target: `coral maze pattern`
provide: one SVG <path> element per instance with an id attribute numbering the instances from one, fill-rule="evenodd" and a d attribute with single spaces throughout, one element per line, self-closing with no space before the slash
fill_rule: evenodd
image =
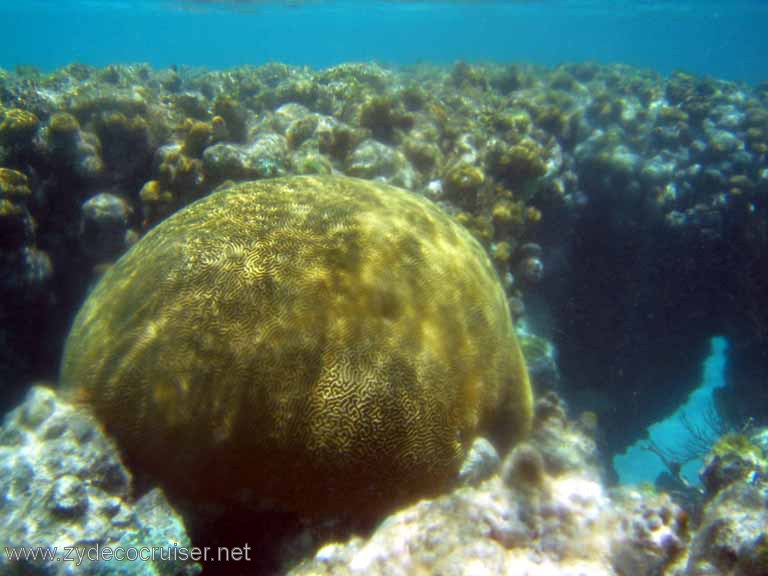
<path id="1" fill-rule="evenodd" d="M 190 205 L 153 229 L 108 271 L 80 311 L 66 345 L 61 382 L 92 406 L 138 468 L 158 476 L 172 492 L 198 499 L 240 498 L 249 495 L 307 515 L 377 513 L 402 501 L 438 491 L 455 477 L 469 444 L 478 432 L 496 433 L 510 441 L 524 434 L 531 421 L 531 391 L 503 289 L 481 244 L 431 202 L 388 185 L 341 177 L 297 177 L 233 185 Z"/>

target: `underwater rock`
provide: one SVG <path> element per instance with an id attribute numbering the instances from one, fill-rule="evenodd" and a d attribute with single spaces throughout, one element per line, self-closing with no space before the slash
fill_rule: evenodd
<path id="1" fill-rule="evenodd" d="M 742 434 L 731 433 L 724 436 L 715 444 L 705 460 L 705 466 L 701 473 L 702 481 L 707 491 L 701 523 L 692 541 L 686 576 L 730 574 L 737 576 L 761 576 L 768 573 L 768 470 L 768 453 L 759 443 L 760 433 L 752 437 Z"/>
<path id="2" fill-rule="evenodd" d="M 154 489 L 135 502 L 131 501 L 131 475 L 122 464 L 116 447 L 104 434 L 94 418 L 59 399 L 54 391 L 42 386 L 33 386 L 22 404 L 5 417 L 0 434 L 0 531 L 3 535 L 3 545 L 19 552 L 24 548 L 50 549 L 57 545 L 58 559 L 12 561 L 6 553 L 0 555 L 0 573 L 51 576 L 79 573 L 105 576 L 116 574 L 114 561 L 85 559 L 74 573 L 75 562 L 62 561 L 68 547 L 74 547 L 95 557 L 95 546 L 113 548 L 190 546 L 182 519 L 172 509 L 159 489 Z M 143 576 L 170 576 L 199 574 L 199 566 L 191 562 L 165 561 L 159 559 L 155 561 L 120 563 L 120 574 Z"/>
<path id="3" fill-rule="evenodd" d="M 62 104 L 64 109 L 74 115 L 83 126 L 92 120 L 94 116 L 107 113 L 118 113 L 127 117 L 145 114 L 148 110 L 146 93 L 139 83 L 129 88 L 123 88 L 108 84 L 102 84 L 95 82 L 89 82 L 79 86 L 72 92 L 64 95 Z"/>
<path id="4" fill-rule="evenodd" d="M 19 282 L 18 288 L 25 291 L 25 297 L 36 296 L 42 295 L 46 293 L 49 281 L 53 275 L 53 265 L 49 256 L 46 252 L 33 247 L 26 247 L 21 251 L 20 268 L 18 275 Z M 11 278 L 13 278 L 13 272 L 11 272 Z M 2 272 L 6 273 L 9 271 L 5 270 Z"/>
<path id="5" fill-rule="evenodd" d="M 313 113 L 291 123 L 288 127 L 285 133 L 289 144 L 292 148 L 296 148 L 300 146 L 306 141 L 312 137 L 319 124 L 319 117 Z"/>
<path id="6" fill-rule="evenodd" d="M 768 524 L 768 515 L 766 504 L 768 489 L 764 482 L 760 487 L 741 484 L 727 488 L 705 507 L 701 526 L 693 540 L 686 576 L 731 574 L 738 576 L 764 576 L 768 571 L 768 534 L 765 529 Z"/>
<path id="7" fill-rule="evenodd" d="M 319 118 L 317 127 L 315 133 L 318 140 L 318 145 L 320 152 L 327 155 L 333 160 L 341 162 L 346 161 L 349 155 L 363 139 L 363 136 L 356 130 L 332 117 L 327 116 L 323 116 Z"/>
<path id="8" fill-rule="evenodd" d="M 406 132 L 413 126 L 414 120 L 412 116 L 403 110 L 402 103 L 391 96 L 374 96 L 363 103 L 360 109 L 360 115 L 359 122 L 361 126 L 370 130 L 373 137 L 381 142 L 388 143 L 394 142 L 399 132 Z"/>
<path id="9" fill-rule="evenodd" d="M 174 93 L 178 93 L 183 87 L 183 80 L 175 69 L 166 69 L 157 71 L 155 80 L 164 88 L 169 92 Z"/>
<path id="10" fill-rule="evenodd" d="M 413 190 L 416 179 L 415 172 L 406 157 L 399 150 L 370 139 L 361 143 L 349 156 L 346 167 L 346 173 L 353 176 L 364 178 L 381 180 L 387 183 Z"/>
<path id="11" fill-rule="evenodd" d="M 283 105 L 275 110 L 272 121 L 274 129 L 283 134 L 287 131 L 292 124 L 299 122 L 312 115 L 312 112 L 306 107 L 295 102 L 291 102 Z"/>
<path id="12" fill-rule="evenodd" d="M 529 440 L 541 453 L 548 473 L 558 475 L 570 472 L 576 472 L 597 479 L 601 476 L 596 445 L 594 439 L 587 435 L 578 425 L 567 418 L 565 405 L 556 393 L 550 391 L 537 399 L 535 407 L 534 428 Z"/>
<path id="13" fill-rule="evenodd" d="M 63 388 L 87 402 L 119 442 L 133 465 L 159 479 L 172 494 L 197 500 L 266 502 L 306 516 L 370 517 L 451 485 L 476 434 L 490 434 L 502 447 L 526 434 L 531 416 L 531 390 L 502 287 L 484 250 L 440 209 L 418 196 L 381 184 L 340 177 L 297 177 L 231 185 L 181 210 L 154 228 L 105 274 L 80 311 L 67 341 L 62 370 Z"/>
<path id="14" fill-rule="evenodd" d="M 450 72 L 450 83 L 457 88 L 461 89 L 470 87 L 481 88 L 486 88 L 488 83 L 487 73 L 483 67 L 479 67 L 473 66 L 463 61 L 458 61 L 453 66 Z"/>
<path id="15" fill-rule="evenodd" d="M 524 355 L 531 379 L 537 391 L 551 390 L 558 387 L 560 379 L 556 358 L 556 349 L 553 343 L 547 339 L 523 329 L 518 329 L 518 338 Z"/>
<path id="16" fill-rule="evenodd" d="M 291 155 L 291 162 L 292 170 L 297 174 L 319 174 L 331 174 L 333 171 L 333 166 L 326 156 L 322 155 L 311 147 L 310 146 L 301 148 Z"/>
<path id="17" fill-rule="evenodd" d="M 523 259 L 518 265 L 517 272 L 519 277 L 526 282 L 533 284 L 538 282 L 541 280 L 544 273 L 544 266 L 540 258 L 531 256 Z"/>
<path id="18" fill-rule="evenodd" d="M 202 94 L 193 92 L 186 92 L 174 95 L 170 99 L 175 109 L 186 117 L 194 120 L 198 120 L 202 121 L 207 120 L 209 116 L 208 103 L 206 99 Z"/>
<path id="19" fill-rule="evenodd" d="M 248 156 L 242 146 L 229 143 L 220 143 L 209 147 L 204 151 L 203 158 L 203 164 L 205 171 L 211 178 L 215 178 L 221 180 L 228 178 L 238 179 L 247 173 Z"/>
<path id="20" fill-rule="evenodd" d="M 459 481 L 464 484 L 471 485 L 477 484 L 487 479 L 497 471 L 500 465 L 500 458 L 493 444 L 483 437 L 477 437 L 473 442 L 462 466 L 459 472 Z"/>
<path id="21" fill-rule="evenodd" d="M 51 150 L 69 156 L 76 147 L 80 139 L 80 124 L 74 116 L 68 113 L 60 112 L 53 115 L 49 120 L 46 133 L 49 146 Z"/>
<path id="22" fill-rule="evenodd" d="M 85 253 L 91 258 L 98 261 L 108 261 L 120 255 L 127 246 L 126 238 L 131 208 L 123 198 L 107 193 L 100 193 L 84 202 L 81 209 L 81 226 L 80 237 L 81 245 Z"/>
<path id="23" fill-rule="evenodd" d="M 104 166 L 100 154 L 101 144 L 95 134 L 81 131 L 80 124 L 73 115 L 61 112 L 55 114 L 51 117 L 45 130 L 44 138 L 47 145 L 51 160 L 54 165 L 62 165 L 73 170 L 75 174 L 86 180 L 95 180 L 103 174 Z"/>
<path id="24" fill-rule="evenodd" d="M 505 460 L 503 474 L 507 482 L 496 475 L 476 486 L 464 487 L 438 499 L 423 501 L 389 516 L 369 537 L 326 543 L 310 558 L 288 572 L 291 576 L 314 575 L 468 574 L 541 574 L 606 576 L 671 574 L 684 555 L 688 534 L 685 514 L 668 496 L 627 491 L 612 495 L 605 490 L 591 468 L 594 454 L 583 460 L 580 446 L 594 445 L 572 424 L 564 420 L 556 427 L 572 431 L 571 439 L 561 449 L 577 446 L 577 453 L 571 460 L 582 464 L 568 469 L 548 467 L 546 454 L 552 446 L 538 444 L 536 431 L 530 443 L 516 447 Z M 547 427 L 554 421 L 548 416 L 536 422 L 535 427 Z M 557 434 L 539 430 L 538 437 L 545 438 Z M 548 414 L 545 406 L 538 413 Z"/>
<path id="25" fill-rule="evenodd" d="M 618 199 L 621 198 L 626 206 L 631 206 L 636 197 L 642 193 L 642 189 L 639 184 L 638 175 L 642 167 L 641 157 L 633 151 L 618 139 L 603 135 L 596 135 L 577 146 L 575 153 L 579 176 L 579 182 L 589 193 L 591 199 L 600 201 L 604 200 L 619 204 Z"/>
<path id="26" fill-rule="evenodd" d="M 486 177 L 483 171 L 469 162 L 461 161 L 449 167 L 442 180 L 445 197 L 463 209 L 472 211 L 476 209 L 478 204 L 480 191 L 486 179 Z"/>
<path id="27" fill-rule="evenodd" d="M 288 150 L 287 142 L 283 136 L 275 134 L 261 134 L 252 144 L 242 145 L 227 143 L 220 143 L 206 148 L 203 154 L 203 166 L 205 174 L 214 181 L 220 181 L 228 179 L 238 180 L 258 178 L 269 178 L 282 175 L 286 173 Z"/>
<path id="28" fill-rule="evenodd" d="M 354 86 L 358 84 L 364 85 L 377 92 L 383 92 L 393 84 L 393 72 L 375 63 L 370 63 L 344 63 L 328 68 L 320 73 L 318 80 L 322 83 L 331 83 L 335 82 Z"/>
<path id="29" fill-rule="evenodd" d="M 413 130 L 408 137 L 404 138 L 402 147 L 404 153 L 416 170 L 422 173 L 428 179 L 437 176 L 437 170 L 442 161 L 442 154 L 439 147 L 431 141 L 433 138 L 426 137 L 423 133 L 414 134 Z"/>
<path id="30" fill-rule="evenodd" d="M 53 273 L 53 264 L 48 253 L 36 247 L 36 230 L 38 226 L 27 205 L 31 203 L 32 196 L 28 178 L 19 172 L 0 168 L 0 293 L 4 306 L 4 323 L 0 339 L 7 344 L 17 338 L 23 339 L 27 329 L 35 333 L 35 340 L 40 336 L 42 318 L 32 319 L 35 313 L 42 313 L 42 317 L 48 317 L 43 311 L 49 311 L 54 301 L 50 283 Z M 13 355 L 12 348 L 2 350 L 0 357 L 4 354 Z M 19 319 L 23 322 L 24 329 L 15 324 Z M 14 360 L 23 362 L 23 357 Z"/>
<path id="31" fill-rule="evenodd" d="M 744 433 L 729 433 L 719 438 L 705 458 L 704 466 L 700 473 L 702 482 L 709 496 L 715 496 L 720 492 L 733 483 L 751 483 L 755 480 L 759 480 L 768 474 L 768 457 L 765 453 L 765 449 Z"/>
<path id="32" fill-rule="evenodd" d="M 131 179 L 148 172 L 154 152 L 154 145 L 147 120 L 141 115 L 129 116 L 119 112 L 98 113 L 93 120 L 93 131 L 99 137 L 101 156 L 110 173 L 125 179 Z"/>

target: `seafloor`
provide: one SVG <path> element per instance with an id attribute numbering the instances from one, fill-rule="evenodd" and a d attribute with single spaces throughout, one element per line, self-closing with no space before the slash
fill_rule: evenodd
<path id="1" fill-rule="evenodd" d="M 9 414 L 0 433 L 0 541 L 13 546 L 87 545 L 258 544 L 253 563 L 206 563 L 205 574 L 250 574 L 292 571 L 298 574 L 587 574 L 768 575 L 768 468 L 764 427 L 768 421 L 767 357 L 768 303 L 768 83 L 754 87 L 679 73 L 667 78 L 630 67 L 579 63 L 548 69 L 524 65 L 457 65 L 447 68 L 424 66 L 395 70 L 372 64 L 346 64 L 318 71 L 275 64 L 220 72 L 183 68 L 156 70 L 144 65 L 95 68 L 75 64 L 49 74 L 26 68 L 0 75 L 0 407 Z M 342 174 L 394 184 L 437 202 L 484 245 L 502 278 L 521 336 L 537 398 L 534 430 L 529 441 L 500 456 L 484 441 L 476 442 L 456 491 L 398 512 L 376 528 L 310 524 L 275 514 L 201 512 L 178 502 L 176 511 L 147 478 L 134 479 L 94 422 L 35 381 L 56 382 L 65 335 L 90 286 L 127 249 L 166 216 L 228 182 L 297 174 Z M 699 445 L 653 447 L 667 459 L 669 496 L 649 486 L 640 491 L 613 487 L 609 458 L 640 437 L 648 425 L 672 412 L 695 386 L 713 334 L 729 339 L 728 386 L 719 391 L 712 429 L 697 430 Z M 114 563 L 13 562 L 0 558 L 0 574 L 117 574 Z M 200 568 L 192 563 L 121 563 L 120 574 L 193 574 Z M 685 484 L 678 471 L 687 450 L 709 453 L 699 489 Z"/>

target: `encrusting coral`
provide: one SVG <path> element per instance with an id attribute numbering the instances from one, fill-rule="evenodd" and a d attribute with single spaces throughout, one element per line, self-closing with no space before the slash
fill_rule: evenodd
<path id="1" fill-rule="evenodd" d="M 532 416 L 531 389 L 503 290 L 483 248 L 460 226 L 429 201 L 388 185 L 343 177 L 293 177 L 231 185 L 186 207 L 155 227 L 106 273 L 79 313 L 67 341 L 61 374 L 64 387 L 94 410 L 137 468 L 158 478 L 172 494 L 196 500 L 253 500 L 312 517 L 344 516 L 366 518 L 446 487 L 455 479 L 468 448 L 479 433 L 492 435 L 502 449 L 528 432 Z"/>
<path id="2" fill-rule="evenodd" d="M 0 125 L 0 143 L 16 146 L 23 146 L 29 144 L 34 137 L 40 125 L 40 121 L 34 113 L 21 109 L 14 108 L 6 111 Z"/>
<path id="3" fill-rule="evenodd" d="M 0 197 L 4 197 L 11 198 L 15 200 L 24 200 L 31 196 L 31 191 L 28 177 L 24 174 L 18 171 L 6 168 L 0 168 Z"/>

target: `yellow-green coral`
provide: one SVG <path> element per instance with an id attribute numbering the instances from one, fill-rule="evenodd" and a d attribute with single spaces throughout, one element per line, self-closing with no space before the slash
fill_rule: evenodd
<path id="1" fill-rule="evenodd" d="M 495 260 L 502 264 L 506 264 L 510 259 L 512 255 L 512 247 L 510 243 L 506 241 L 502 241 L 492 246 L 492 254 Z"/>
<path id="2" fill-rule="evenodd" d="M 483 216 L 475 216 L 466 212 L 459 212 L 455 217 L 456 221 L 464 227 L 478 240 L 485 246 L 492 240 L 495 232 L 493 223 L 490 218 Z"/>
<path id="3" fill-rule="evenodd" d="M 129 166 L 146 162 L 151 156 L 152 152 L 150 126 L 144 118 L 140 116 L 129 117 L 120 112 L 111 112 L 99 115 L 94 124 L 94 128 L 102 147 L 101 153 L 105 163 L 114 170 L 128 170 Z"/>
<path id="4" fill-rule="evenodd" d="M 23 209 L 13 203 L 9 200 L 4 198 L 0 198 L 0 217 L 5 218 L 17 218 L 23 215 Z"/>
<path id="5" fill-rule="evenodd" d="M 139 194 L 142 206 L 144 218 L 142 224 L 143 227 L 148 228 L 156 223 L 173 211 L 176 199 L 173 193 L 162 185 L 160 181 L 156 180 L 150 180 L 144 184 Z"/>
<path id="6" fill-rule="evenodd" d="M 237 184 L 209 195 L 166 219 L 130 249 L 104 276 L 79 312 L 66 344 L 61 377 L 64 387 L 91 406 L 137 467 L 159 478 L 172 493 L 198 499 L 238 498 L 247 494 L 305 515 L 347 514 L 365 517 L 441 489 L 453 479 L 472 440 L 480 432 L 511 441 L 525 434 L 531 421 L 531 390 L 504 292 L 482 247 L 436 206 L 422 198 L 390 186 L 351 178 L 304 176 Z"/>
<path id="7" fill-rule="evenodd" d="M 29 185 L 29 181 L 26 175 L 18 171 L 6 168 L 0 168 L 0 195 L 11 198 L 23 199 L 31 196 L 31 190 Z"/>
<path id="8" fill-rule="evenodd" d="M 325 156 L 316 153 L 308 149 L 305 153 L 294 155 L 293 162 L 294 169 L 297 174 L 331 174 L 333 169 L 331 164 Z"/>
<path id="9" fill-rule="evenodd" d="M 570 119 L 566 112 L 560 107 L 551 105 L 547 105 L 537 109 L 535 115 L 536 124 L 551 133 L 557 138 L 562 139 L 566 136 L 567 129 L 569 125 Z"/>
<path id="10" fill-rule="evenodd" d="M 486 179 L 484 172 L 479 168 L 468 162 L 462 160 L 451 166 L 447 171 L 443 179 L 444 189 L 447 197 L 456 204 L 464 209 L 475 211 L 478 200 L 478 196 L 483 185 Z"/>
<path id="11" fill-rule="evenodd" d="M 184 153 L 189 156 L 195 158 L 200 158 L 205 148 L 211 144 L 214 131 L 212 125 L 206 122 L 189 120 L 185 126 L 186 132 L 183 149 Z"/>
<path id="12" fill-rule="evenodd" d="M 529 138 L 525 138 L 511 147 L 500 142 L 489 148 L 488 159 L 489 171 L 506 182 L 508 186 L 517 189 L 521 188 L 528 182 L 541 177 L 546 173 L 545 152 L 538 143 Z"/>
<path id="13" fill-rule="evenodd" d="M 504 199 L 502 199 L 495 203 L 492 209 L 492 216 L 495 221 L 504 224 L 510 223 L 517 226 L 521 226 L 525 223 L 524 204 Z"/>
<path id="14" fill-rule="evenodd" d="M 174 149 L 163 156 L 162 160 L 157 168 L 158 178 L 163 187 L 173 191 L 175 196 L 184 204 L 188 203 L 193 198 L 199 196 L 203 179 L 203 172 L 202 161 L 196 158 L 191 158 L 180 151 Z"/>
<path id="15" fill-rule="evenodd" d="M 761 448 L 750 439 L 747 435 L 739 433 L 728 433 L 718 439 L 712 448 L 711 452 L 716 456 L 725 457 L 733 456 L 752 461 L 760 461 L 763 457 Z"/>
<path id="16" fill-rule="evenodd" d="M 50 133 L 65 134 L 69 134 L 74 133 L 80 130 L 80 125 L 77 119 L 71 114 L 64 112 L 60 112 L 54 114 L 50 119 L 48 128 Z"/>
<path id="17" fill-rule="evenodd" d="M 513 111 L 507 110 L 493 116 L 493 124 L 496 129 L 502 132 L 509 132 L 518 137 L 527 133 L 530 129 L 531 123 L 531 119 L 527 112 L 516 110 Z"/>
<path id="18" fill-rule="evenodd" d="M 447 187 L 462 192 L 474 192 L 485 182 L 485 177 L 482 170 L 471 164 L 464 162 L 459 162 L 450 168 L 445 178 L 445 183 Z"/>
<path id="19" fill-rule="evenodd" d="M 247 135 L 247 115 L 246 111 L 240 103 L 234 98 L 227 96 L 219 96 L 214 103 L 214 109 L 215 115 L 222 118 L 225 122 L 228 134 L 228 139 L 238 142 L 244 142 Z"/>
<path id="20" fill-rule="evenodd" d="M 60 112 L 53 115 L 49 120 L 47 133 L 48 141 L 52 148 L 59 151 L 68 150 L 72 150 L 77 144 L 80 133 L 80 125 L 77 119 L 73 115 L 64 112 Z"/>
<path id="21" fill-rule="evenodd" d="M 37 132 L 40 122 L 34 113 L 21 109 L 14 108 L 6 111 L 3 119 L 0 125 L 0 141 L 12 145 L 20 145 L 29 143 Z"/>

